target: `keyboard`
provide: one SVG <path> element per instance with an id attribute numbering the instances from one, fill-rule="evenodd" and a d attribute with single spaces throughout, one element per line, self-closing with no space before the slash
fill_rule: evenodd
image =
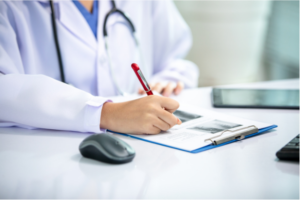
<path id="1" fill-rule="evenodd" d="M 284 160 L 290 160 L 299 161 L 299 134 L 294 138 L 287 144 L 276 153 L 276 155 L 279 159 Z"/>

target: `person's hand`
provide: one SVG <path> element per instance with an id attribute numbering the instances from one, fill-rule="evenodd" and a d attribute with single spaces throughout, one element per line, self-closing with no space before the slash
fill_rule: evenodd
<path id="1" fill-rule="evenodd" d="M 172 83 L 171 82 L 166 85 L 161 84 L 163 83 L 149 84 L 149 85 L 152 91 L 155 91 L 163 95 L 164 96 L 168 97 L 169 96 L 173 93 L 176 95 L 177 95 L 184 89 L 184 85 L 183 82 L 180 81 L 175 85 Z M 143 88 L 139 88 L 138 93 L 139 94 L 145 94 L 145 90 L 144 92 Z"/>
<path id="2" fill-rule="evenodd" d="M 114 103 L 108 102 L 103 105 L 101 117 L 100 128 L 107 129 L 118 132 L 133 134 L 157 134 L 161 132 L 161 131 L 165 131 L 177 124 L 181 124 L 181 122 L 176 116 L 172 114 L 179 106 L 178 102 L 172 99 L 155 95 L 151 95 L 136 100 L 119 103 Z"/>

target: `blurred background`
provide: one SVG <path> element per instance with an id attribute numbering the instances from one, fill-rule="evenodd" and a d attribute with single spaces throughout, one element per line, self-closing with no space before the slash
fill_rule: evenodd
<path id="1" fill-rule="evenodd" d="M 190 1 L 187 0 L 183 1 L 174 1 L 178 9 L 191 29 L 193 37 L 193 47 L 186 58 L 196 63 L 200 69 L 200 73 L 199 86 L 212 86 L 217 85 L 281 79 L 295 78 L 299 78 L 299 1 L 272 1 L 268 0 L 250 1 L 243 0 L 227 1 Z"/>

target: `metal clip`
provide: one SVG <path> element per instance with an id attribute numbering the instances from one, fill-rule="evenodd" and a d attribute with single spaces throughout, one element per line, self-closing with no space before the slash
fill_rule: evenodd
<path id="1" fill-rule="evenodd" d="M 216 145 L 224 143 L 235 139 L 237 140 L 241 140 L 245 138 L 245 136 L 258 132 L 258 128 L 256 126 L 252 125 L 250 126 L 241 128 L 233 131 L 231 130 L 226 130 L 222 131 L 219 135 L 203 140 L 206 142 L 207 141 L 211 141 L 213 145 Z M 212 139 L 217 138 L 218 138 L 224 134 L 222 133 L 228 132 L 232 132 L 232 133 L 241 131 L 242 130 L 246 130 L 237 134 L 228 136 L 228 137 L 218 139 L 214 140 Z M 250 130 L 247 130 L 248 129 Z"/>

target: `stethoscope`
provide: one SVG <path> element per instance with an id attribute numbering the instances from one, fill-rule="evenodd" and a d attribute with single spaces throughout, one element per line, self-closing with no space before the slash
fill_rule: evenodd
<path id="1" fill-rule="evenodd" d="M 108 37 L 106 25 L 109 17 L 110 16 L 115 13 L 119 13 L 128 23 L 131 29 L 133 37 L 134 40 L 138 50 L 141 52 L 141 51 L 138 40 L 135 34 L 135 28 L 132 22 L 126 14 L 122 11 L 116 8 L 115 0 L 111 0 L 112 8 L 106 15 L 105 18 L 103 26 L 103 33 L 105 44 L 105 49 L 108 56 L 108 61 L 113 81 L 118 91 L 118 93 L 124 96 L 125 92 L 122 91 L 117 82 L 116 79 L 112 65 L 111 58 L 109 52 Z M 51 13 L 52 26 L 54 37 L 56 49 L 58 60 L 60 73 L 61 81 L 65 83 L 66 83 L 65 78 L 64 70 L 62 60 L 60 48 L 58 39 L 55 13 L 54 10 L 54 5 L 53 0 L 49 0 L 50 3 Z M 143 63 L 143 61 L 142 54 L 140 53 L 141 58 Z"/>

